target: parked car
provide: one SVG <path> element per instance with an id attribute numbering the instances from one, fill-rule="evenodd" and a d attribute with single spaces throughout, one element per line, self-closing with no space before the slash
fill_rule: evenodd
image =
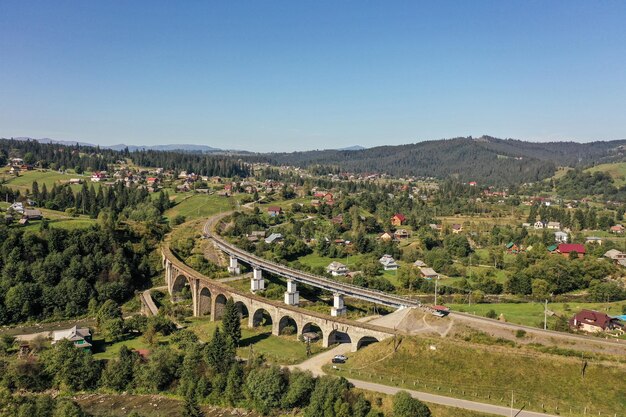
<path id="1" fill-rule="evenodd" d="M 334 357 L 335 359 L 339 359 L 345 361 L 348 359 L 345 355 L 335 355 Z"/>
<path id="2" fill-rule="evenodd" d="M 345 359 L 342 359 L 337 357 L 333 357 L 332 359 L 332 363 L 337 363 L 341 364 L 345 363 Z"/>

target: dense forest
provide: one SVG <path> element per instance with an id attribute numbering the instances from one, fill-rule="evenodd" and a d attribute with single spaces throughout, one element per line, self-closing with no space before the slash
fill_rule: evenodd
<path id="1" fill-rule="evenodd" d="M 31 319 L 41 320 L 49 318 L 59 319 L 85 315 L 107 299 L 122 302 L 132 296 L 135 290 L 147 284 L 155 272 L 155 264 L 149 257 L 164 231 L 158 228 L 111 227 L 108 218 L 102 217 L 100 223 L 87 229 L 68 230 L 47 228 L 43 222 L 41 231 L 25 231 L 0 225 L 0 324 L 16 323 Z"/>
<path id="2" fill-rule="evenodd" d="M 237 176 L 242 177 L 246 177 L 250 175 L 248 167 L 234 157 L 226 156 L 210 155 L 199 153 L 145 150 L 141 150 L 128 154 L 136 164 L 140 166 L 161 167 L 168 170 L 193 172 L 200 175 L 232 177 Z"/>
<path id="3" fill-rule="evenodd" d="M 427 141 L 413 144 L 394 146 L 385 146 L 353 151 L 330 150 L 256 155 L 247 159 L 260 160 L 279 165 L 284 164 L 305 167 L 317 166 L 317 171 L 321 173 L 357 172 L 361 173 L 374 172 L 382 172 L 397 176 L 411 176 L 446 178 L 455 177 L 462 181 L 478 181 L 483 183 L 507 185 L 534 182 L 552 176 L 558 166 L 576 166 L 623 159 L 622 147 L 626 141 L 596 142 L 583 144 L 570 142 L 536 143 L 483 137 L 476 139 L 470 137 L 445 140 Z"/>
<path id="4" fill-rule="evenodd" d="M 193 172 L 201 175 L 233 177 L 234 176 L 245 177 L 250 174 L 248 168 L 240 161 L 234 157 L 219 155 L 209 155 L 200 153 L 165 151 L 143 150 L 131 152 L 127 149 L 119 151 L 106 148 L 84 146 L 80 145 L 66 145 L 43 143 L 33 140 L 0 139 L 0 166 L 5 165 L 10 158 L 22 158 L 25 163 L 39 168 L 60 169 L 73 169 L 80 173 L 87 171 L 98 171 L 107 170 L 109 165 L 121 160 L 129 159 L 139 166 L 148 167 L 161 167 L 167 170 Z"/>
<path id="5" fill-rule="evenodd" d="M 45 144 L 32 140 L 23 141 L 19 140 L 0 139 L 0 166 L 5 165 L 10 158 L 22 158 L 26 164 L 32 165 L 39 168 L 62 169 L 74 169 L 78 172 L 89 171 L 107 170 L 108 165 L 116 162 L 121 157 L 120 153 L 112 150 L 80 146 L 67 146 L 55 144 Z"/>
<path id="6" fill-rule="evenodd" d="M 556 181 L 556 189 L 560 196 L 570 199 L 581 199 L 587 197 L 601 197 L 606 200 L 626 202 L 626 187 L 617 188 L 613 179 L 608 173 L 600 172 L 589 173 L 578 169 L 569 171 L 561 178 Z"/>

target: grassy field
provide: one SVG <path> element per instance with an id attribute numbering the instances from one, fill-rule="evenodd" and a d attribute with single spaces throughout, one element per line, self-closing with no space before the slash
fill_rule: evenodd
<path id="1" fill-rule="evenodd" d="M 620 187 L 626 184 L 626 163 L 623 162 L 619 163 L 615 163 L 601 164 L 584 170 L 591 173 L 598 172 L 604 172 L 609 174 L 613 178 L 616 187 Z"/>
<path id="2" fill-rule="evenodd" d="M 243 358 L 247 358 L 253 355 L 263 355 L 269 362 L 281 364 L 293 364 L 301 362 L 307 358 L 306 353 L 306 345 L 302 342 L 298 341 L 295 335 L 285 335 L 277 336 L 271 335 L 271 326 L 264 326 L 251 329 L 247 327 L 247 317 L 242 323 L 242 338 L 240 346 L 237 350 L 237 355 Z M 189 319 L 188 328 L 196 333 L 202 341 L 209 341 L 216 327 L 222 324 L 219 322 L 212 322 L 206 318 L 195 318 Z M 324 350 L 321 346 L 321 342 L 311 343 L 311 350 L 314 355 Z"/>
<path id="3" fill-rule="evenodd" d="M 610 415 L 623 411 L 626 406 L 626 368 L 623 364 L 590 362 L 586 368 L 584 378 L 581 378 L 581 361 L 579 357 L 569 357 L 537 353 L 520 347 L 510 348 L 501 346 L 479 345 L 447 339 L 431 339 L 406 337 L 394 353 L 393 340 L 376 343 L 349 355 L 349 360 L 336 371 L 327 365 L 326 371 L 333 374 L 385 384 L 504 405 L 508 405 L 513 391 L 518 408 L 525 404 L 527 409 L 578 416 L 583 414 L 585 406 L 589 415 Z M 568 414 L 571 406 L 572 413 Z"/>
<path id="4" fill-rule="evenodd" d="M 544 320 L 544 303 L 497 303 L 495 304 L 473 304 L 469 306 L 466 304 L 450 304 L 450 309 L 462 312 L 467 312 L 481 316 L 485 316 L 488 311 L 493 309 L 497 315 L 504 314 L 505 319 L 510 322 L 530 326 L 536 326 Z M 607 303 L 548 303 L 548 310 L 562 316 L 569 317 L 583 309 L 595 310 L 605 312 L 610 315 L 622 315 L 622 306 L 626 305 L 626 301 L 619 301 L 621 302 Z M 553 324 L 557 320 L 553 317 L 548 317 L 548 325 Z"/>
<path id="5" fill-rule="evenodd" d="M 137 337 L 132 339 L 121 341 L 113 344 L 107 345 L 105 341 L 101 338 L 96 338 L 93 340 L 94 350 L 94 359 L 112 359 L 117 357 L 122 346 L 125 346 L 132 350 L 145 349 L 151 349 L 150 345 L 141 337 Z"/>
<path id="6" fill-rule="evenodd" d="M 57 171 L 52 171 L 48 170 L 44 171 L 36 170 L 22 172 L 19 177 L 14 177 L 6 174 L 5 178 L 8 180 L 6 185 L 18 190 L 23 191 L 32 189 L 32 183 L 36 180 L 40 189 L 45 184 L 48 190 L 50 191 L 54 184 L 59 185 L 68 181 L 72 178 L 80 178 L 87 182 L 89 187 L 92 184 L 97 188 L 100 184 L 90 182 L 90 174 L 79 175 L 74 173 L 70 173 L 64 174 Z M 75 192 L 81 189 L 82 185 L 72 185 L 72 188 Z M 1 179 L 2 174 L 0 174 Z"/>
<path id="7" fill-rule="evenodd" d="M 197 194 L 192 194 L 182 200 L 175 206 L 166 211 L 164 215 L 170 219 L 180 215 L 184 216 L 187 220 L 204 217 L 208 217 L 218 213 L 228 211 L 232 209 L 236 203 L 234 198 L 228 198 L 215 195 Z"/>

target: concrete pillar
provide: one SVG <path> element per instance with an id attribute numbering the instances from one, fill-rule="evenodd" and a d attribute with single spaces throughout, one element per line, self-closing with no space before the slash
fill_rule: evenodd
<path id="1" fill-rule="evenodd" d="M 285 304 L 297 306 L 299 303 L 299 293 L 297 289 L 296 281 L 289 279 L 287 282 L 287 290 L 284 294 L 284 300 Z"/>
<path id="2" fill-rule="evenodd" d="M 343 294 L 337 293 L 336 292 L 333 296 L 333 306 L 331 310 L 331 316 L 338 316 L 345 315 L 346 313 L 346 308 L 344 304 Z"/>
<path id="3" fill-rule="evenodd" d="M 254 312 L 250 310 L 249 309 L 248 320 L 248 328 L 253 328 L 254 326 L 254 318 L 253 316 Z"/>
<path id="4" fill-rule="evenodd" d="M 228 270 L 230 274 L 239 275 L 240 273 L 240 269 L 238 264 L 238 260 L 236 257 L 231 255 L 230 257 Z"/>
<path id="5" fill-rule="evenodd" d="M 253 267 L 253 274 L 251 280 L 251 290 L 252 292 L 261 291 L 265 289 L 264 280 L 262 273 L 262 269 L 255 267 Z"/>

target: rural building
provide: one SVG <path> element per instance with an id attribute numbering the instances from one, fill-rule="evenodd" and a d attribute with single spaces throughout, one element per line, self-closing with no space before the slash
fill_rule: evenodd
<path id="1" fill-rule="evenodd" d="M 546 226 L 545 225 L 542 221 L 538 221 L 534 223 L 533 227 L 536 229 L 542 229 Z"/>
<path id="2" fill-rule="evenodd" d="M 623 234 L 625 229 L 623 225 L 619 224 L 618 224 L 616 225 L 615 225 L 610 228 L 610 232 L 617 234 Z"/>
<path id="3" fill-rule="evenodd" d="M 406 229 L 399 229 L 394 232 L 394 237 L 399 240 L 401 240 L 409 238 L 410 234 L 409 233 Z"/>
<path id="4" fill-rule="evenodd" d="M 87 349 L 91 348 L 91 333 L 89 329 L 85 327 L 74 326 L 72 328 L 65 330 L 54 331 L 52 344 L 54 344 L 61 340 L 66 339 L 74 342 L 74 346 L 80 348 Z"/>
<path id="5" fill-rule="evenodd" d="M 509 242 L 506 246 L 507 253 L 512 254 L 517 254 L 521 252 L 521 250 L 519 246 L 513 242 Z"/>
<path id="6" fill-rule="evenodd" d="M 432 279 L 437 279 L 439 278 L 439 274 L 433 269 L 428 267 L 421 267 L 420 269 L 420 273 L 423 278 L 431 280 Z"/>
<path id="7" fill-rule="evenodd" d="M 379 260 L 379 262 L 383 265 L 383 269 L 386 271 L 391 270 L 397 270 L 399 266 L 395 260 L 391 255 L 385 254 Z"/>
<path id="8" fill-rule="evenodd" d="M 346 265 L 336 261 L 333 261 L 327 266 L 326 271 L 329 273 L 334 276 L 341 276 L 346 275 L 349 271 L 349 270 Z"/>
<path id="9" fill-rule="evenodd" d="M 39 209 L 26 209 L 23 214 L 23 218 L 30 220 L 40 220 L 44 217 Z"/>
<path id="10" fill-rule="evenodd" d="M 274 217 L 279 216 L 282 212 L 282 208 L 278 206 L 270 206 L 269 208 L 268 206 L 267 212 L 270 217 Z"/>
<path id="11" fill-rule="evenodd" d="M 584 244 L 567 244 L 563 243 L 558 245 L 556 252 L 564 256 L 569 257 L 571 253 L 576 253 L 579 258 L 585 257 L 586 250 Z"/>
<path id="12" fill-rule="evenodd" d="M 416 260 L 413 265 L 417 267 L 426 267 L 427 265 L 426 263 L 420 260 Z"/>
<path id="13" fill-rule="evenodd" d="M 556 230 L 557 230 L 561 229 L 561 225 L 560 222 L 548 222 L 546 226 L 547 229 Z"/>
<path id="14" fill-rule="evenodd" d="M 391 224 L 394 226 L 401 226 L 405 223 L 406 219 L 406 218 L 403 214 L 397 213 L 395 215 L 391 217 Z"/>
<path id="15" fill-rule="evenodd" d="M 603 241 L 604 240 L 600 237 L 594 236 L 588 236 L 590 237 L 586 237 L 585 243 L 591 243 L 595 244 L 602 245 Z"/>
<path id="16" fill-rule="evenodd" d="M 265 241 L 267 244 L 271 244 L 279 241 L 282 240 L 283 237 L 281 233 L 271 233 L 265 240 Z"/>
<path id="17" fill-rule="evenodd" d="M 463 230 L 463 226 L 460 224 L 453 224 L 452 227 L 452 232 L 455 234 L 461 233 Z"/>
<path id="18" fill-rule="evenodd" d="M 583 309 L 572 317 L 569 321 L 570 328 L 574 330 L 579 330 L 591 333 L 595 333 L 613 330 L 623 330 L 624 326 L 617 318 L 612 318 L 604 313 L 596 311 Z"/>
<path id="19" fill-rule="evenodd" d="M 559 243 L 567 243 L 568 241 L 568 234 L 562 231 L 559 231 L 555 232 L 555 241 Z"/>

